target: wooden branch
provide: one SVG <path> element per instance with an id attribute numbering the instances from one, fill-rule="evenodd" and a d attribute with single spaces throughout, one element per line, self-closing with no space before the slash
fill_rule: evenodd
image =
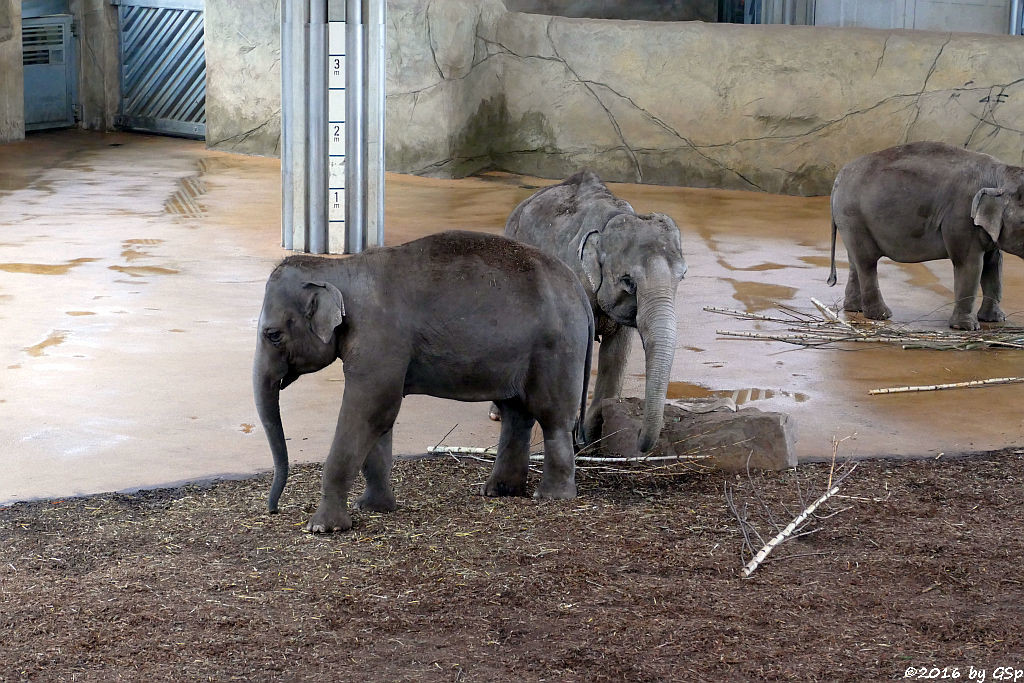
<path id="1" fill-rule="evenodd" d="M 930 385 L 908 386 L 874 389 L 868 390 L 870 395 L 933 391 L 960 388 L 968 388 L 1004 384 L 1019 383 L 1024 382 L 1024 377 L 1003 377 L 1001 378 L 995 378 L 954 383 Z"/>
<path id="2" fill-rule="evenodd" d="M 741 572 L 744 578 L 748 578 L 773 549 L 789 537 L 818 507 L 838 492 L 840 488 L 837 484 L 816 500 L 794 519 L 789 525 L 773 538 L 755 555 L 753 559 L 744 566 Z"/>
<path id="3" fill-rule="evenodd" d="M 714 456 L 708 455 L 683 455 L 661 456 L 611 457 L 580 456 L 576 455 L 575 462 L 618 464 L 666 462 L 681 462 L 705 460 Z M 427 448 L 428 454 L 477 455 L 497 456 L 497 450 L 493 448 L 454 446 L 432 446 Z M 531 460 L 542 461 L 543 455 L 535 454 L 530 456 Z"/>

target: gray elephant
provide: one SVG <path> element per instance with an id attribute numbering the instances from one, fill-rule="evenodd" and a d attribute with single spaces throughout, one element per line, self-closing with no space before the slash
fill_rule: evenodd
<path id="1" fill-rule="evenodd" d="M 305 529 L 316 533 L 350 529 L 347 495 L 360 467 L 367 487 L 355 506 L 376 511 L 392 511 L 396 506 L 390 483 L 393 425 L 405 394 L 423 394 L 464 401 L 496 401 L 505 414 L 496 461 L 483 491 L 487 496 L 522 495 L 526 492 L 531 430 L 536 421 L 543 429 L 545 459 L 536 498 L 564 499 L 575 498 L 573 424 L 581 426 L 586 402 L 594 324 L 584 289 L 566 266 L 538 250 L 500 236 L 452 231 L 342 259 L 295 256 L 286 259 L 270 274 L 260 317 L 253 375 L 256 405 L 274 457 L 275 473 L 267 508 L 275 513 L 288 473 L 288 459 L 279 406 L 279 392 L 303 374 L 318 371 L 339 358 L 344 362 L 345 389 L 337 427 L 323 473 L 321 502 Z"/>
<path id="2" fill-rule="evenodd" d="M 827 284 L 836 284 L 835 249 L 837 229 L 842 236 L 849 257 L 849 279 L 845 291 L 844 310 L 861 312 L 870 319 L 888 319 L 892 314 L 880 295 L 877 277 L 877 260 L 883 256 L 905 263 L 951 258 L 954 269 L 954 307 L 948 325 L 954 329 L 979 330 L 979 321 L 998 322 L 1006 318 L 1000 306 L 1002 251 L 1024 257 L 1024 168 L 1007 165 L 988 155 L 936 142 L 916 142 L 862 156 L 843 167 L 836 178 L 832 193 L 831 271 Z M 973 303 L 980 283 L 983 299 L 977 315 L 973 314 Z"/>
<path id="3" fill-rule="evenodd" d="M 585 424 L 588 441 L 598 437 L 601 426 L 600 402 L 619 394 L 634 333 L 638 329 L 645 353 L 646 371 L 644 418 L 637 442 L 639 452 L 648 452 L 656 442 L 663 425 L 663 411 L 677 336 L 675 305 L 676 288 L 688 269 L 682 253 L 680 230 L 669 216 L 659 213 L 638 215 L 626 201 L 616 198 L 593 172 L 584 170 L 556 185 L 542 189 L 518 205 L 507 220 L 505 234 L 561 259 L 575 272 L 587 291 L 601 343 L 593 401 Z M 505 417 L 498 411 L 491 417 Z"/>

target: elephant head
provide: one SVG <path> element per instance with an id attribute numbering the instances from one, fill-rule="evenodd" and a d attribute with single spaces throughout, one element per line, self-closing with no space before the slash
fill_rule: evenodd
<path id="1" fill-rule="evenodd" d="M 288 475 L 288 457 L 280 412 L 279 393 L 301 375 L 323 369 L 338 357 L 335 329 L 342 324 L 345 312 L 343 296 L 335 286 L 327 282 L 306 280 L 303 273 L 284 264 L 277 268 L 268 281 L 258 325 L 258 339 L 253 368 L 253 385 L 256 407 L 271 449 L 275 471 L 268 503 L 269 512 L 275 512 Z"/>
<path id="2" fill-rule="evenodd" d="M 971 216 L 977 226 L 981 227 L 1002 250 L 1024 258 L 1024 171 L 1016 174 L 1009 174 L 1008 182 L 1003 187 L 984 187 L 975 194 L 972 204 Z"/>
<path id="3" fill-rule="evenodd" d="M 637 446 L 641 452 L 650 451 L 657 439 L 663 425 L 663 412 L 676 342 L 675 298 L 677 286 L 686 273 L 687 267 L 682 251 L 679 228 L 669 216 L 658 213 L 639 215 L 629 212 L 613 216 L 601 230 L 591 230 L 581 241 L 579 255 L 584 273 L 589 281 L 600 309 L 619 325 L 638 328 L 644 349 L 646 372 L 644 419 Z"/>

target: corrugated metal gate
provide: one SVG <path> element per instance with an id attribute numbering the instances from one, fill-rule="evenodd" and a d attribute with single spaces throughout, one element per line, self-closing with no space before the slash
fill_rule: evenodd
<path id="1" fill-rule="evenodd" d="M 206 136 L 205 99 L 204 0 L 111 0 L 118 8 L 121 51 L 121 111 L 115 123 L 126 128 L 200 138 Z"/>
<path id="2" fill-rule="evenodd" d="M 75 126 L 76 81 L 76 69 L 77 65 L 72 34 L 72 16 L 64 14 L 59 15 L 24 19 L 22 29 L 22 48 L 24 75 L 25 130 Z"/>

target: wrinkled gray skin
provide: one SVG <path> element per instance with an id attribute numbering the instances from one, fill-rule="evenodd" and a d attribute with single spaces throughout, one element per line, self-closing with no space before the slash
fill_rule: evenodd
<path id="1" fill-rule="evenodd" d="M 950 258 L 954 268 L 954 306 L 948 326 L 969 331 L 979 329 L 979 321 L 998 322 L 1006 318 L 1000 307 L 1002 250 L 1024 258 L 1024 168 L 1003 164 L 991 156 L 936 142 L 915 142 L 863 156 L 847 164 L 837 176 L 831 197 L 832 217 L 832 263 L 828 285 L 836 283 L 835 252 L 836 230 L 840 233 L 847 250 L 850 266 L 844 301 L 845 311 L 861 311 L 870 319 L 887 319 L 892 315 L 878 288 L 877 261 L 881 256 L 907 263 Z M 973 312 L 973 303 L 980 283 L 983 297 L 977 316 Z"/>
<path id="2" fill-rule="evenodd" d="M 626 201 L 616 198 L 592 171 L 581 171 L 559 184 L 542 189 L 518 205 L 506 223 L 505 235 L 535 246 L 567 263 L 583 284 L 591 304 L 600 341 L 597 378 L 591 408 L 586 421 L 587 440 L 598 439 L 601 427 L 600 402 L 619 395 L 634 333 L 638 329 L 645 353 L 646 371 L 644 418 L 637 442 L 639 452 L 647 452 L 655 445 L 663 424 L 663 412 L 676 342 L 675 296 L 677 287 L 687 269 L 681 246 L 680 230 L 671 218 L 661 213 L 638 215 Z"/>
<path id="3" fill-rule="evenodd" d="M 295 255 L 284 260 L 269 277 L 260 319 L 253 374 L 256 405 L 273 454 L 275 475 L 268 501 L 269 512 L 275 512 L 288 474 L 288 459 L 279 406 L 279 392 L 303 374 L 318 371 L 339 358 L 344 362 L 345 390 L 335 434 L 324 468 L 320 506 L 304 528 L 317 533 L 350 529 L 347 495 L 360 468 L 366 480 L 366 492 L 355 503 L 358 508 L 389 512 L 397 507 L 390 483 L 392 460 L 392 427 L 405 394 L 424 394 L 464 401 L 495 401 L 505 413 L 496 462 L 483 491 L 488 496 L 525 495 L 531 432 L 535 421 L 543 428 L 545 456 L 542 479 L 534 495 L 539 498 L 564 499 L 575 498 L 573 426 L 583 422 L 594 324 L 584 289 L 565 265 L 533 248 L 499 236 L 457 231 L 434 235 L 396 247 L 381 249 L 339 260 Z"/>

